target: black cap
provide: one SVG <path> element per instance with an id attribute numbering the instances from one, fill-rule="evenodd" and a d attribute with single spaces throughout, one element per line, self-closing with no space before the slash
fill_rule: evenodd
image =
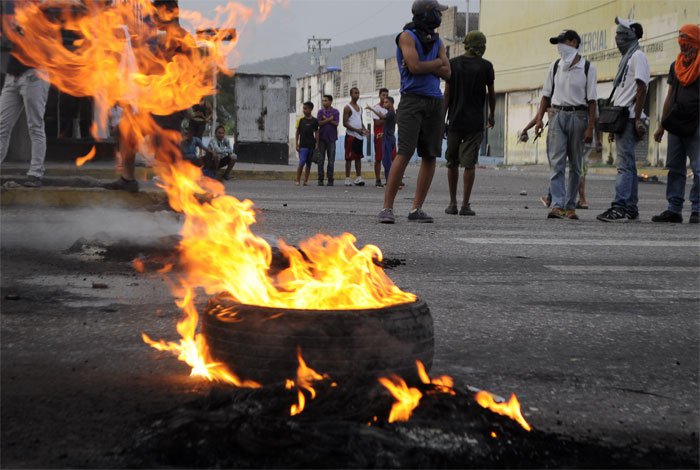
<path id="1" fill-rule="evenodd" d="M 417 15 L 425 13 L 432 10 L 444 11 L 448 9 L 448 6 L 440 4 L 437 0 L 414 0 L 412 7 L 412 14 Z"/>
<path id="2" fill-rule="evenodd" d="M 557 44 L 566 40 L 576 40 L 580 46 L 581 41 L 580 37 L 575 30 L 563 30 L 558 36 L 549 38 L 549 42 L 552 44 Z"/>

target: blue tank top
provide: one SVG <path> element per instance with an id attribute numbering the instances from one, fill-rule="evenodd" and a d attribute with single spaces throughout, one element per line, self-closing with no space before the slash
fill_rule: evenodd
<path id="1" fill-rule="evenodd" d="M 440 87 L 440 78 L 433 74 L 425 74 L 415 75 L 411 73 L 407 67 L 403 65 L 404 59 L 401 48 L 397 47 L 396 57 L 401 79 L 401 83 L 400 94 L 406 93 L 430 97 L 440 98 L 443 96 Z M 435 60 L 438 56 L 440 47 L 442 43 L 440 39 L 436 41 L 432 48 L 428 53 L 424 53 L 420 42 L 414 31 L 410 30 L 406 30 L 413 38 L 420 62 Z"/>

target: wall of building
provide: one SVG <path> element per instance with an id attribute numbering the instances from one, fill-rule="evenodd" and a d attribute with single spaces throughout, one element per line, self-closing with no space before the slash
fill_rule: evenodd
<path id="1" fill-rule="evenodd" d="M 557 35 L 562 29 L 575 29 L 583 39 L 580 49 L 583 56 L 595 63 L 598 71 L 598 97 L 608 97 L 621 55 L 614 44 L 615 16 L 634 18 L 644 26 L 644 36 L 640 43 L 650 63 L 652 80 L 649 86 L 645 112 L 649 117 L 651 134 L 657 128 L 666 91 L 665 78 L 671 63 L 678 55 L 677 34 L 679 26 L 688 23 L 700 23 L 700 3 L 692 0 L 658 0 L 654 1 L 622 0 L 611 1 L 571 0 L 564 2 L 557 0 L 537 0 L 526 3 L 516 0 L 501 0 L 497 2 L 481 2 L 480 29 L 488 37 L 485 58 L 494 63 L 496 92 L 506 94 L 504 141 L 505 162 L 511 164 L 546 163 L 545 145 L 542 138 L 532 145 L 532 138 L 528 144 L 517 143 L 517 134 L 535 114 L 541 95 L 541 89 L 549 64 L 558 58 L 556 47 L 549 44 L 548 38 Z M 648 138 L 638 146 L 638 161 L 661 166 L 665 161 L 666 141 L 658 144 Z M 603 158 L 615 158 L 614 145 L 609 146 L 605 135 Z"/>
<path id="2" fill-rule="evenodd" d="M 325 93 L 337 98 L 340 94 L 341 71 L 328 71 L 321 74 L 309 75 L 297 79 L 296 90 L 296 98 L 295 111 L 301 114 L 301 104 L 307 101 L 311 101 L 317 110 L 321 105 L 321 99 Z"/>
<path id="3" fill-rule="evenodd" d="M 349 90 L 353 87 L 358 87 L 361 93 L 367 92 L 375 89 L 376 79 L 376 69 L 377 53 L 376 48 L 370 48 L 347 56 L 342 59 L 341 83 L 340 96 L 349 96 Z"/>

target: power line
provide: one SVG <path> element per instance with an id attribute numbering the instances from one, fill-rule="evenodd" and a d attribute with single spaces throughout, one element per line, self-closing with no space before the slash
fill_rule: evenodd
<path id="1" fill-rule="evenodd" d="M 607 2 L 586 10 L 564 17 L 563 17 L 547 22 L 519 29 L 506 31 L 498 33 L 488 34 L 488 38 L 496 37 L 529 30 L 534 29 L 551 24 L 557 23 L 563 20 L 569 19 L 595 10 L 617 2 L 617 0 L 612 0 Z"/>

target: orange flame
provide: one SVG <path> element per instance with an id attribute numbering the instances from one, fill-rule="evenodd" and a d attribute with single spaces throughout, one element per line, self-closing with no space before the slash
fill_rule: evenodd
<path id="1" fill-rule="evenodd" d="M 93 159 L 96 153 L 96 148 L 94 145 L 89 152 L 84 156 L 83 156 L 76 158 L 76 166 L 79 167 L 83 166 L 87 161 L 89 161 Z"/>
<path id="2" fill-rule="evenodd" d="M 132 265 L 135 270 L 140 273 L 144 273 L 145 271 L 145 266 L 143 262 L 140 258 L 134 258 L 136 259 L 132 260 Z"/>
<path id="3" fill-rule="evenodd" d="M 495 413 L 506 416 L 519 423 L 525 430 L 530 431 L 532 428 L 522 416 L 521 411 L 520 404 L 515 394 L 512 394 L 508 402 L 495 402 L 493 395 L 485 391 L 480 391 L 476 393 L 475 398 L 478 404 L 485 408 L 489 409 Z"/>
<path id="4" fill-rule="evenodd" d="M 453 379 L 449 376 L 445 375 L 438 377 L 434 378 L 430 378 L 427 373 L 423 364 L 420 360 L 417 360 L 416 363 L 419 377 L 422 383 L 427 384 L 433 384 L 438 391 L 452 395 L 457 395 L 453 388 L 454 387 L 454 383 Z"/>
<path id="5" fill-rule="evenodd" d="M 381 384 L 390 391 L 392 395 L 396 400 L 392 406 L 388 421 L 391 423 L 397 421 L 408 421 L 413 411 L 418 405 L 422 397 L 422 393 L 418 389 L 408 386 L 404 380 L 397 376 L 393 375 L 389 378 L 382 377 L 378 379 Z"/>
<path id="6" fill-rule="evenodd" d="M 179 10 L 179 18 L 198 30 L 212 30 L 199 42 L 177 23 L 166 23 L 171 18 L 155 8 L 149 0 L 107 3 L 100 0 L 84 0 L 85 8 L 78 14 L 63 12 L 57 17 L 44 14 L 41 4 L 32 1 L 22 2 L 16 7 L 15 20 L 22 33 L 5 23 L 8 38 L 16 45 L 13 52 L 23 63 L 36 68 L 54 85 L 71 96 L 94 96 L 99 122 L 106 122 L 110 108 L 119 104 L 123 112 L 119 127 L 120 139 L 135 149 L 148 141 L 155 156 L 154 169 L 173 209 L 186 214 L 179 250 L 186 272 L 180 283 L 187 290 L 186 301 L 179 303 L 185 315 L 177 327 L 182 339 L 178 343 L 152 340 L 143 334 L 144 341 L 158 349 L 171 351 L 193 368 L 192 374 L 237 385 L 253 386 L 211 360 L 204 337 L 196 333 L 199 317 L 194 306 L 194 289 L 203 288 L 207 295 L 227 291 L 238 303 L 296 309 L 354 309 L 377 308 L 411 302 L 417 297 L 399 289 L 375 262 L 383 259 L 379 248 L 369 245 L 357 249 L 355 236 L 346 233 L 338 237 L 318 235 L 300 243 L 298 250 L 280 240 L 279 245 L 290 266 L 275 276 L 268 273 L 272 259 L 270 244 L 253 234 L 250 228 L 256 221 L 252 202 L 227 196 L 221 183 L 202 176 L 200 169 L 182 160 L 178 149 L 179 133 L 158 128 L 151 114 L 164 116 L 190 107 L 214 92 L 213 71 L 229 74 L 228 61 L 239 37 L 230 30 L 242 28 L 254 15 L 253 9 L 234 3 L 216 7 L 216 19 L 205 19 L 200 14 Z M 61 29 L 77 31 L 81 38 L 68 48 L 62 45 Z M 258 0 L 259 18 L 263 20 L 277 0 Z M 154 23 L 146 23 L 143 18 L 155 18 Z"/>
<path id="7" fill-rule="evenodd" d="M 290 411 L 291 416 L 299 414 L 304 410 L 306 399 L 301 389 L 305 390 L 310 394 L 310 399 L 314 399 L 316 396 L 316 392 L 312 385 L 314 382 L 329 378 L 326 374 L 321 375 L 314 370 L 308 367 L 302 356 L 300 348 L 297 348 L 297 356 L 299 363 L 297 370 L 297 375 L 296 384 L 298 391 L 298 404 L 292 404 Z M 286 383 L 286 388 L 290 389 L 294 386 L 294 382 L 288 379 Z"/>

